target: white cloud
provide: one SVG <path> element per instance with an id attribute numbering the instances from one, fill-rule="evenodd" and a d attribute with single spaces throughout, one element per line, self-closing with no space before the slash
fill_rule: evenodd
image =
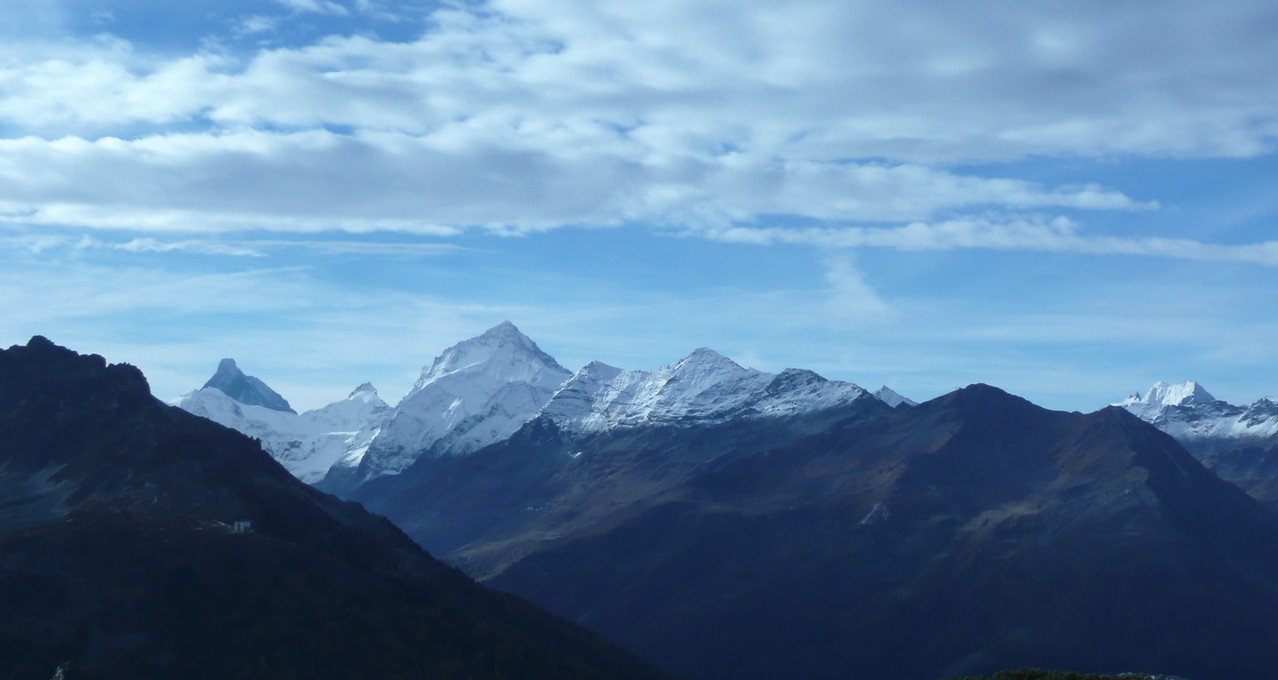
<path id="1" fill-rule="evenodd" d="M 863 275 L 854 265 L 850 256 L 831 256 L 826 261 L 826 280 L 830 288 L 830 297 L 829 312 L 830 318 L 838 320 L 854 319 L 883 318 L 891 313 L 891 309 L 865 281 Z"/>
<path id="2" fill-rule="evenodd" d="M 0 140 L 0 199 L 11 223 L 185 231 L 397 230 L 442 236 L 475 226 L 508 234 L 566 226 L 652 222 L 725 238 L 834 244 L 902 238 L 900 247 L 1005 247 L 1270 261 L 1266 244 L 1217 248 L 1178 239 L 1109 239 L 1021 226 L 960 229 L 951 215 L 1002 211 L 1151 209 L 1157 202 L 1097 185 L 1047 186 L 954 166 L 1033 157 L 1251 156 L 1271 152 L 1278 137 L 1278 84 L 1262 65 L 1278 61 L 1278 46 L 1261 27 L 1276 23 L 1271 2 L 1234 0 L 1204 8 L 1193 2 L 1075 3 L 1068 13 L 1047 5 L 996 6 L 973 0 L 936 4 L 802 0 L 782 6 L 761 0 L 645 3 L 497 0 L 471 11 L 458 4 L 434 12 L 430 30 L 411 42 L 387 42 L 365 36 L 331 37 L 306 47 L 262 50 L 242 58 L 203 52 L 176 58 L 140 55 L 120 40 L 78 45 L 64 54 L 10 51 L 0 59 L 0 122 L 26 136 Z M 891 232 L 840 229 L 772 234 L 751 224 L 773 214 L 834 222 L 930 223 L 929 236 L 916 224 Z M 278 0 L 296 12 L 346 13 L 348 7 L 328 0 Z M 237 30 L 269 30 L 270 20 L 250 16 Z M 374 13 L 380 6 L 363 0 L 354 9 Z"/>
<path id="3" fill-rule="evenodd" d="M 286 251 L 306 251 L 327 255 L 366 255 L 396 257 L 418 257 L 435 256 L 460 252 L 467 249 L 452 244 L 356 241 L 346 240 L 218 240 L 196 239 L 166 240 L 144 237 L 112 241 L 84 235 L 77 237 L 52 234 L 23 234 L 0 237 L 0 244 L 38 254 L 53 250 L 108 251 L 139 253 L 166 253 L 179 252 L 195 254 L 240 257 L 264 257 L 273 252 Z"/>
<path id="4" fill-rule="evenodd" d="M 256 228 L 286 231 L 402 231 L 447 236 L 468 225 L 503 231 L 526 231 L 578 224 L 606 225 L 643 221 L 717 228 L 778 212 L 819 219 L 890 221 L 928 219 L 940 211 L 993 206 L 1021 208 L 1142 209 L 1149 206 L 1115 192 L 1093 187 L 1046 188 L 1018 180 L 965 176 L 919 166 L 843 163 L 782 163 L 736 154 L 716 159 L 673 159 L 645 163 L 590 148 L 588 141 L 608 135 L 597 129 L 557 131 L 557 140 L 507 140 L 503 145 L 467 129 L 423 137 L 381 133 L 341 135 L 321 131 L 172 134 L 135 140 L 66 138 L 50 141 L 34 137 L 0 142 L 0 222 L 177 231 L 230 231 Z"/>
<path id="5" fill-rule="evenodd" d="M 348 11 L 342 4 L 328 0 L 275 0 L 280 4 L 297 13 L 306 13 L 304 12 L 343 16 L 347 15 Z"/>
<path id="6" fill-rule="evenodd" d="M 48 63 L 27 63 L 7 74 L 11 82 L 37 78 L 40 86 L 16 92 L 2 116 L 25 125 L 40 126 L 48 108 L 76 110 L 69 124 L 156 122 L 204 114 L 225 124 L 348 125 L 418 133 L 478 116 L 492 117 L 510 134 L 529 135 L 572 116 L 630 128 L 654 147 L 695 148 L 703 154 L 727 144 L 790 160 L 865 158 L 941 162 L 1060 154 L 1253 155 L 1273 148 L 1276 87 L 1262 67 L 1278 50 L 1258 27 L 1273 23 L 1272 8 L 1262 1 L 1236 0 L 1203 8 L 1191 3 L 1076 3 L 1067 14 L 1047 6 L 998 7 L 975 1 L 901 7 L 899 3 L 808 0 L 794 3 L 661 1 L 636 5 L 614 0 L 592 3 L 505 0 L 474 14 L 455 9 L 435 12 L 435 29 L 413 43 L 387 43 L 360 37 L 333 38 L 307 48 L 264 51 L 235 69 L 193 60 L 128 71 L 104 69 L 92 77 L 118 94 L 101 104 L 161 99 L 166 108 L 102 106 L 78 96 L 80 80 Z M 297 11 L 346 11 L 343 6 L 322 0 L 280 0 Z M 194 92 L 190 101 L 168 97 L 169 71 L 180 64 L 180 79 Z"/>
<path id="7" fill-rule="evenodd" d="M 233 30 L 237 36 L 250 36 L 271 33 L 275 32 L 279 24 L 280 18 L 262 15 L 253 15 L 239 19 Z"/>
<path id="8" fill-rule="evenodd" d="M 1079 224 L 1067 219 L 1017 219 L 998 221 L 982 218 L 965 218 L 933 223 L 918 222 L 896 227 L 860 227 L 795 229 L 742 227 L 737 226 L 698 233 L 722 241 L 766 245 L 778 243 L 813 245 L 826 248 L 884 248 L 906 251 L 973 249 L 1011 250 L 1162 257 L 1179 259 L 1244 262 L 1278 267 L 1278 241 L 1237 245 L 1212 244 L 1194 240 L 1153 237 L 1090 236 L 1080 233 Z"/>

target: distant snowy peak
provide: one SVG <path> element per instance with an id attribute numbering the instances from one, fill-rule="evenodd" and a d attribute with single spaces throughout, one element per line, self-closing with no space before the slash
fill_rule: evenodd
<path id="1" fill-rule="evenodd" d="M 829 409 L 867 396 L 867 392 L 854 384 L 828 380 L 811 371 L 790 368 L 777 375 L 746 368 L 710 349 L 700 348 L 682 359 L 652 372 L 619 369 L 599 362 L 593 362 L 582 368 L 560 387 L 540 414 L 565 429 L 582 433 L 655 424 L 687 425 L 717 422 L 736 417 L 782 417 Z"/>
<path id="2" fill-rule="evenodd" d="M 1263 398 L 1246 407 L 1234 405 L 1218 399 L 1193 380 L 1172 384 L 1160 381 L 1154 384 L 1145 395 L 1135 394 L 1116 405 L 1124 408 L 1179 440 L 1193 451 L 1208 451 L 1204 444 L 1213 440 L 1258 441 L 1278 436 L 1278 402 L 1270 398 Z"/>
<path id="3" fill-rule="evenodd" d="M 1177 383 L 1156 382 L 1149 390 L 1143 398 L 1137 393 L 1118 405 L 1125 407 L 1135 407 L 1145 409 L 1160 409 L 1172 406 L 1186 406 L 1211 403 L 1218 400 L 1195 381 L 1188 380 Z"/>
<path id="4" fill-rule="evenodd" d="M 481 334 L 444 350 L 424 371 L 412 390 L 394 410 L 364 453 L 342 459 L 342 467 L 357 467 L 360 480 L 401 472 L 429 450 L 433 455 L 463 455 L 506 438 L 540 410 L 571 373 L 508 321 Z"/>
<path id="5" fill-rule="evenodd" d="M 458 373 L 482 374 L 504 382 L 532 381 L 539 382 L 549 379 L 558 379 L 571 373 L 538 347 L 535 342 L 521 332 L 510 321 L 505 321 L 480 335 L 456 344 L 439 355 L 430 366 L 425 368 L 415 386 L 414 391 Z"/>
<path id="6" fill-rule="evenodd" d="M 918 403 L 903 396 L 886 386 L 882 386 L 872 394 L 877 398 L 889 406 L 895 408 L 903 404 L 907 406 L 916 406 Z"/>
<path id="7" fill-rule="evenodd" d="M 258 378 L 244 374 L 237 365 L 234 359 L 226 358 L 221 360 L 215 373 L 205 384 L 204 388 L 215 388 L 228 397 L 242 404 L 260 406 L 281 412 L 296 413 L 286 400 Z"/>

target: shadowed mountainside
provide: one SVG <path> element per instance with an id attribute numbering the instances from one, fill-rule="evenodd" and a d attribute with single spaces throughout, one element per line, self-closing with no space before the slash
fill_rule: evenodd
<path id="1" fill-rule="evenodd" d="M 590 633 L 559 620 L 514 597 L 488 591 L 455 570 L 432 559 L 388 521 L 301 484 L 245 436 L 156 401 L 136 368 L 76 354 L 38 337 L 0 353 L 0 603 L 0 678 L 45 680 L 69 661 L 67 678 L 379 678 L 657 678 L 666 676 Z M 251 532 L 235 533 L 228 524 L 251 521 Z"/>
<path id="2" fill-rule="evenodd" d="M 519 593 L 678 672 L 702 679 L 869 677 L 900 680 L 980 673 L 1022 666 L 1061 667 L 1097 672 L 1174 672 L 1200 680 L 1230 680 L 1275 667 L 1272 613 L 1278 605 L 1278 518 L 1207 470 L 1171 438 L 1117 407 L 1090 414 L 1051 412 L 989 386 L 976 385 L 912 408 L 843 414 L 797 423 L 731 423 L 709 428 L 643 428 L 576 440 L 536 420 L 507 442 L 462 458 L 421 465 L 366 499 L 403 524 L 412 536 L 497 587 Z"/>

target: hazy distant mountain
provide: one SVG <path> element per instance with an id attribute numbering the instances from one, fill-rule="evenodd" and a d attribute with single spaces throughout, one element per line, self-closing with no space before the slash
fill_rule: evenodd
<path id="1" fill-rule="evenodd" d="M 302 484 L 245 436 L 155 400 L 137 369 L 77 354 L 35 337 L 29 344 L 0 351 L 0 603 L 0 678 L 47 680 L 62 666 L 68 679 L 233 678 L 652 678 L 664 676 L 594 636 L 508 596 L 492 593 L 428 556 L 387 521 Z"/>
<path id="2" fill-rule="evenodd" d="M 882 386 L 874 392 L 874 396 L 878 398 L 888 405 L 894 407 L 902 405 L 909 406 L 916 406 L 917 402 L 903 396 L 886 386 Z"/>
<path id="3" fill-rule="evenodd" d="M 214 386 L 208 386 L 184 395 L 172 403 L 180 408 L 261 440 L 264 448 L 298 478 L 308 483 L 317 483 L 340 458 L 367 447 L 392 409 L 379 397 L 373 385 L 365 383 L 353 391 L 346 399 L 301 414 L 240 401 Z M 232 360 L 224 360 L 217 373 L 222 376 L 226 364 Z"/>
<path id="4" fill-rule="evenodd" d="M 421 460 L 400 476 L 384 478 L 360 490 L 359 500 L 387 513 L 423 544 L 495 585 L 525 596 L 691 678 L 707 679 L 871 677 L 885 680 L 953 676 L 1028 665 L 1096 671 L 1172 672 L 1200 680 L 1260 677 L 1278 661 L 1272 615 L 1278 599 L 1278 518 L 1201 466 L 1177 442 L 1118 408 L 1083 415 L 1048 411 L 991 387 L 975 386 L 911 408 L 891 409 L 877 398 L 859 399 L 822 413 L 778 418 L 737 417 L 690 426 L 667 423 L 586 431 L 562 426 L 549 408 L 510 439 L 463 458 Z"/>
<path id="5" fill-rule="evenodd" d="M 233 359 L 227 358 L 221 360 L 216 372 L 205 384 L 202 388 L 215 388 L 232 399 L 243 404 L 258 406 L 277 411 L 295 413 L 287 401 L 258 378 L 244 374 Z"/>

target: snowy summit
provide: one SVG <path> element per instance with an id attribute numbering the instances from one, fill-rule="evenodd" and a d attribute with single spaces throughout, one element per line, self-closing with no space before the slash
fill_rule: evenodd
<path id="1" fill-rule="evenodd" d="M 547 354 L 508 320 L 479 335 L 448 348 L 423 370 L 418 382 L 392 413 L 366 451 L 353 451 L 339 462 L 339 467 L 354 470 L 361 481 L 389 474 L 399 473 L 428 451 L 433 455 L 460 455 L 507 438 L 538 411 L 571 373 Z"/>
<path id="2" fill-rule="evenodd" d="M 1189 380 L 1178 383 L 1156 382 L 1145 395 L 1135 394 L 1115 405 L 1124 408 L 1179 440 L 1193 451 L 1201 452 L 1210 450 L 1209 442 L 1231 440 L 1236 442 L 1261 441 L 1278 435 L 1278 402 L 1270 398 L 1261 398 L 1247 407 L 1232 404 L 1216 398 L 1195 381 Z"/>

